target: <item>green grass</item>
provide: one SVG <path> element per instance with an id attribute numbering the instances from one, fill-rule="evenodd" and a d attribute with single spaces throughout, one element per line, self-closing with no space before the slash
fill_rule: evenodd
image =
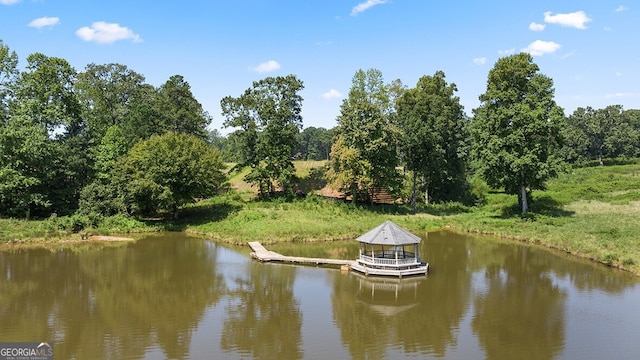
<path id="1" fill-rule="evenodd" d="M 47 243 L 54 243 L 64 240 L 78 240 L 87 235 L 107 235 L 117 233 L 151 232 L 169 229 L 168 223 L 153 221 L 144 221 L 121 215 L 97 219 L 93 219 L 80 215 L 60 217 L 54 215 L 49 218 L 41 220 L 0 219 L 0 245 L 15 243 L 24 244 Z M 97 226 L 92 226 L 94 222 L 98 222 Z"/>
<path id="2" fill-rule="evenodd" d="M 483 206 L 469 207 L 456 203 L 422 206 L 418 214 L 412 215 L 408 206 L 396 205 L 365 206 L 326 200 L 312 194 L 303 199 L 262 201 L 255 201 L 253 189 L 242 184 L 242 172 L 233 175 L 229 181 L 233 189 L 227 194 L 193 204 L 181 209 L 179 221 L 161 220 L 137 220 L 122 216 L 102 219 L 87 232 L 98 234 L 112 234 L 166 230 L 192 232 L 232 244 L 244 244 L 249 241 L 258 241 L 276 246 L 291 246 L 297 243 L 317 241 L 332 241 L 324 251 L 330 253 L 342 251 L 339 240 L 353 239 L 388 219 L 415 232 L 448 227 L 461 231 L 496 235 L 501 237 L 543 245 L 640 274 L 640 175 L 640 163 L 573 169 L 548 183 L 548 190 L 534 191 L 529 214 L 522 216 L 515 196 L 496 191 L 487 193 Z M 75 216 L 70 218 L 54 218 L 38 221 L 0 219 L 0 242 L 24 241 L 29 242 L 53 242 L 80 236 L 73 231 L 80 225 L 96 221 Z M 298 176 L 308 189 L 316 189 L 323 184 L 316 171 L 323 166 L 324 162 L 297 164 L 299 171 Z"/>
<path id="3" fill-rule="evenodd" d="M 316 196 L 310 195 L 304 199 L 291 201 L 276 200 L 268 202 L 251 201 L 247 202 L 223 197 L 205 201 L 187 208 L 182 216 L 184 220 L 178 222 L 180 230 L 204 234 L 216 239 L 236 244 L 241 244 L 251 241 L 260 241 L 266 245 L 280 242 L 304 242 L 352 239 L 371 229 L 386 220 L 391 220 L 402 226 L 414 229 L 428 228 L 437 229 L 438 217 L 426 214 L 410 215 L 406 208 L 392 205 L 369 207 L 363 207 L 354 204 L 328 201 Z M 196 214 L 203 214 L 205 207 L 207 215 L 200 217 Z"/>
<path id="4" fill-rule="evenodd" d="M 594 167 L 575 169 L 549 182 L 547 191 L 534 191 L 530 212 L 525 216 L 520 216 L 516 197 L 498 193 L 488 194 L 487 205 L 476 208 L 469 212 L 452 215 L 444 219 L 450 226 L 465 231 L 492 234 L 539 244 L 560 250 L 610 265 L 627 269 L 640 275 L 640 200 L 640 164 Z"/>

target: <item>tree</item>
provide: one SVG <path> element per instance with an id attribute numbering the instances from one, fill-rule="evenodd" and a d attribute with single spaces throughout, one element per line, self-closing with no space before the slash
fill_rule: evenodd
<path id="1" fill-rule="evenodd" d="M 224 162 L 236 163 L 243 160 L 240 155 L 240 148 L 234 138 L 233 134 L 226 136 L 222 135 L 218 129 L 214 129 L 208 132 L 208 143 L 213 147 L 219 151 L 221 155 Z"/>
<path id="2" fill-rule="evenodd" d="M 454 94 L 457 90 L 455 84 L 446 84 L 445 75 L 442 71 L 438 71 L 432 76 L 424 76 L 419 79 L 416 88 L 408 90 L 400 97 L 397 103 L 398 117 L 403 131 L 400 146 L 400 152 L 408 170 L 413 172 L 413 190 L 412 201 L 415 212 L 416 187 L 417 177 L 421 177 L 424 187 L 425 199 L 428 204 L 430 198 L 436 201 L 460 199 L 463 194 L 465 179 L 465 165 L 462 150 L 466 137 L 465 118 L 462 105 Z"/>
<path id="3" fill-rule="evenodd" d="M 164 121 L 159 104 L 160 102 L 160 95 L 158 90 L 151 85 L 147 84 L 142 84 L 136 88 L 129 100 L 129 115 L 127 120 L 121 127 L 129 147 L 131 147 L 137 142 L 148 138 L 153 135 L 159 135 L 163 134 L 169 130 Z"/>
<path id="4" fill-rule="evenodd" d="M 129 119 L 131 108 L 131 100 L 145 80 L 143 76 L 121 64 L 113 63 L 98 65 L 92 63 L 86 66 L 84 71 L 78 74 L 78 80 L 76 86 L 78 95 L 83 107 L 83 114 L 87 124 L 87 130 L 98 144 L 109 127 L 115 125 L 124 127 Z"/>
<path id="5" fill-rule="evenodd" d="M 50 204 L 49 211 L 61 214 L 69 213 L 76 209 L 80 190 L 87 182 L 90 175 L 87 142 L 84 136 L 84 127 L 81 115 L 81 108 L 75 92 L 76 71 L 66 60 L 35 53 L 27 58 L 28 63 L 25 71 L 20 74 L 10 105 L 10 118 L 19 118 L 13 125 L 31 129 L 42 128 L 48 134 L 47 145 L 46 164 L 43 168 L 49 171 L 37 171 L 42 176 L 38 179 L 43 186 L 41 194 L 45 195 Z"/>
<path id="6" fill-rule="evenodd" d="M 331 148 L 333 135 L 333 131 L 322 128 L 308 127 L 298 134 L 297 137 L 298 146 L 295 152 L 298 158 L 306 160 L 328 160 Z"/>
<path id="7" fill-rule="evenodd" d="M 616 128 L 613 143 L 616 150 L 616 156 L 631 158 L 638 157 L 640 156 L 640 110 L 624 110 L 620 106 L 620 126 Z"/>
<path id="8" fill-rule="evenodd" d="M 51 205 L 48 180 L 53 171 L 50 159 L 53 152 L 52 143 L 45 128 L 35 124 L 29 117 L 22 115 L 17 115 L 10 118 L 0 129 L 0 182 L 0 214 L 6 216 L 24 216 L 28 218 L 33 215 L 46 215 Z"/>
<path id="9" fill-rule="evenodd" d="M 94 167 L 95 175 L 95 180 L 83 188 L 80 194 L 79 203 L 79 212 L 86 214 L 90 214 L 113 215 L 117 213 L 124 213 L 126 209 L 123 200 L 122 192 L 113 180 L 114 174 L 114 169 L 119 160 L 128 153 L 128 146 L 123 132 L 118 125 L 111 125 L 107 130 L 100 143 L 97 147 L 92 148 L 95 161 Z"/>
<path id="10" fill-rule="evenodd" d="M 176 218 L 179 207 L 193 201 L 197 198 L 205 198 L 213 196 L 226 178 L 221 171 L 224 167 L 218 152 L 212 148 L 203 140 L 193 135 L 170 133 L 162 135 L 155 135 L 146 140 L 138 142 L 116 166 L 113 172 L 113 176 L 119 188 L 123 190 L 125 203 L 132 212 L 139 214 L 149 214 L 161 211 L 170 211 Z"/>
<path id="11" fill-rule="evenodd" d="M 9 105 L 9 101 L 11 100 L 13 91 L 15 89 L 16 83 L 19 73 L 17 66 L 18 62 L 18 58 L 16 53 L 10 50 L 8 46 L 4 45 L 3 41 L 0 38 L 0 125 L 4 126 L 4 121 L 8 119 Z"/>
<path id="12" fill-rule="evenodd" d="M 630 127 L 629 134 L 625 138 L 627 141 L 624 148 L 624 152 L 626 156 L 633 157 L 640 157 L 640 109 L 631 109 L 627 110 L 624 110 L 622 114 L 623 120 Z"/>
<path id="13" fill-rule="evenodd" d="M 173 75 L 159 88 L 159 114 L 165 129 L 177 133 L 190 134 L 205 139 L 207 134 L 206 127 L 210 124 L 211 120 L 210 116 L 204 111 L 201 104 L 196 100 L 191 91 L 190 86 L 181 75 Z"/>
<path id="14" fill-rule="evenodd" d="M 546 180 L 556 175 L 560 168 L 560 160 L 555 154 L 561 143 L 560 131 L 564 120 L 563 110 L 554 101 L 553 79 L 539 73 L 539 67 L 533 62 L 531 54 L 521 53 L 499 59 L 489 73 L 486 92 L 479 97 L 481 104 L 474 112 L 475 116 L 471 125 L 474 144 L 474 153 L 480 166 L 480 172 L 490 186 L 504 188 L 508 194 L 518 194 L 519 204 L 524 214 L 528 211 L 528 197 L 531 190 L 544 188 Z"/>
<path id="15" fill-rule="evenodd" d="M 55 57 L 49 57 L 40 53 L 28 55 L 27 71 L 22 72 L 18 81 L 15 99 L 13 113 L 27 115 L 44 127 L 51 133 L 61 128 L 65 130 L 73 129 L 78 126 L 81 118 L 81 111 L 80 104 L 76 96 L 74 89 L 76 78 L 76 71 L 66 60 Z"/>
<path id="16" fill-rule="evenodd" d="M 619 156 L 635 157 L 638 152 L 638 132 L 634 125 L 634 118 L 630 115 L 634 112 L 625 112 L 621 105 L 610 105 L 603 109 L 594 109 L 590 107 L 576 109 L 568 118 L 563 133 L 566 140 L 563 150 L 563 154 L 568 161 L 574 162 L 589 159 L 597 159 L 600 165 L 604 165 L 604 158 L 613 158 Z"/>
<path id="17" fill-rule="evenodd" d="M 240 167 L 249 166 L 251 170 L 245 179 L 250 183 L 258 186 L 259 193 L 262 197 L 272 193 L 279 187 L 283 192 L 289 192 L 292 188 L 295 177 L 295 169 L 291 160 L 296 144 L 296 136 L 302 127 L 302 119 L 301 112 L 303 99 L 298 93 L 304 88 L 303 82 L 291 74 L 284 77 L 269 77 L 256 82 L 238 98 L 226 97 L 221 100 L 222 113 L 226 118 L 223 126 L 240 128 L 231 135 L 241 147 L 241 156 Z"/>
<path id="18" fill-rule="evenodd" d="M 124 134 L 118 125 L 113 125 L 108 128 L 99 145 L 95 149 L 95 167 L 96 179 L 108 182 L 112 171 L 119 159 L 127 153 L 128 148 Z"/>
<path id="19" fill-rule="evenodd" d="M 394 108 L 390 86 L 384 83 L 381 71 L 374 69 L 358 70 L 353 78 L 348 98 L 344 99 L 341 107 L 335 139 L 331 151 L 330 167 L 326 175 L 332 187 L 351 196 L 357 201 L 373 201 L 374 192 L 380 189 L 390 190 L 393 194 L 399 187 L 399 175 L 396 169 L 397 162 L 397 142 L 400 131 L 394 122 Z"/>

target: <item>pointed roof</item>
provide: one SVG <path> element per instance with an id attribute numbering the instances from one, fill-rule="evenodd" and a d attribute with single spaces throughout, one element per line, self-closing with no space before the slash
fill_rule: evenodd
<path id="1" fill-rule="evenodd" d="M 421 238 L 415 235 L 403 228 L 390 221 L 385 221 L 384 223 L 357 238 L 356 240 L 363 243 L 385 245 L 394 245 L 415 244 L 420 243 Z"/>

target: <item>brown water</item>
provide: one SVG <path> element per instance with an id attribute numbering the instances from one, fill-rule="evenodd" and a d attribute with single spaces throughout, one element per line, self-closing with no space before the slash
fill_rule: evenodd
<path id="1" fill-rule="evenodd" d="M 248 249 L 231 249 L 211 241 L 178 234 L 165 234 L 99 249 L 31 250 L 0 254 L 0 341 L 53 341 L 56 359 L 426 359 L 637 359 L 640 355 L 640 282 L 633 276 L 542 249 L 489 239 L 441 232 L 426 235 L 421 248 L 423 258 L 432 264 L 429 276 L 400 279 L 367 278 L 333 269 L 257 263 L 248 257 Z M 335 243 L 331 245 L 355 258 L 356 244 Z M 326 243 L 316 249 L 311 245 L 300 245 L 299 252 L 330 252 Z"/>

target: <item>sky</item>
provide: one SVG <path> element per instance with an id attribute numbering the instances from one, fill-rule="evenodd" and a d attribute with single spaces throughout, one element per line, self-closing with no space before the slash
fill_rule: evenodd
<path id="1" fill-rule="evenodd" d="M 640 109 L 640 3 L 630 0 L 537 1 L 489 0 L 484 1 L 382 0 L 126 0 L 93 1 L 69 0 L 0 0 L 0 40 L 18 55 L 23 70 L 28 55 L 38 52 L 67 60 L 78 72 L 91 63 L 99 64 L 120 63 L 142 75 L 150 85 L 160 86 L 173 75 L 182 75 L 189 84 L 195 97 L 214 119 L 210 127 L 226 134 L 233 129 L 223 128 L 220 100 L 226 96 L 238 97 L 256 81 L 271 76 L 295 75 L 304 82 L 303 127 L 334 127 L 343 100 L 348 94 L 356 70 L 374 68 L 381 71 L 387 83 L 399 78 L 407 87 L 414 87 L 420 77 L 443 71 L 448 82 L 456 84 L 460 101 L 468 115 L 481 104 L 477 97 L 485 91 L 488 72 L 499 58 L 520 52 L 530 52 L 541 73 L 553 78 L 556 103 L 569 115 L 578 107 L 603 108 L 617 103 L 627 109 Z"/>

